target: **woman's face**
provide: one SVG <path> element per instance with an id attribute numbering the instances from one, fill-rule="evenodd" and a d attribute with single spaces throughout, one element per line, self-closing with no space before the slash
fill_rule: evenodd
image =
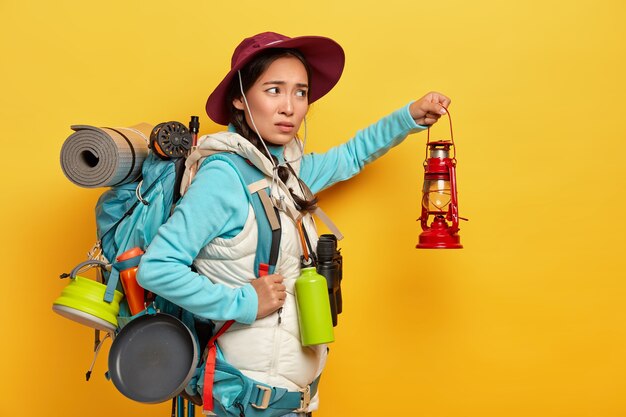
<path id="1" fill-rule="evenodd" d="M 250 109 L 246 108 L 243 98 L 237 98 L 233 100 L 234 107 L 244 111 L 246 120 L 250 128 L 254 130 L 254 123 L 264 141 L 277 145 L 284 145 L 293 139 L 298 131 L 308 109 L 308 79 L 306 69 L 300 60 L 294 57 L 282 57 L 275 60 L 246 92 L 246 96 Z M 252 120 L 249 113 L 252 112 Z"/>

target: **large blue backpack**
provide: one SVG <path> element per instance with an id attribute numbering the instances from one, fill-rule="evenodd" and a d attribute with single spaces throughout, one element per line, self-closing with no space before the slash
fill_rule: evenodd
<path id="1" fill-rule="evenodd" d="M 114 262 L 119 255 L 135 247 L 146 249 L 156 234 L 159 227 L 167 221 L 180 195 L 179 190 L 184 164 L 182 159 L 163 160 L 152 152 L 142 165 L 142 181 L 113 187 L 101 195 L 97 203 L 96 210 L 97 233 L 103 255 L 113 264 L 107 280 L 105 300 L 112 299 L 115 290 L 122 290 L 118 272 L 139 263 L 139 258 L 121 262 Z M 280 416 L 304 407 L 316 392 L 319 379 L 304 391 L 294 392 L 260 383 L 244 376 L 241 372 L 227 363 L 217 348 L 214 367 L 210 368 L 213 384 L 208 394 L 213 405 L 213 412 L 220 416 L 246 416 L 269 417 Z M 280 242 L 280 227 L 272 226 L 268 217 L 272 217 L 267 201 L 261 193 L 268 193 L 265 188 L 252 193 L 247 190 L 248 199 L 254 210 L 259 232 L 259 239 L 255 260 L 255 269 L 260 276 L 260 264 L 268 265 L 268 273 L 274 273 Z M 207 156 L 195 175 L 203 175 L 202 167 L 211 160 L 219 159 L 228 163 L 249 186 L 265 177 L 259 170 L 241 156 L 231 153 L 220 153 Z M 159 310 L 177 317 L 191 330 L 200 349 L 205 349 L 207 335 L 197 334 L 198 317 L 156 294 L 154 305 Z M 205 366 L 206 350 L 193 377 L 183 393 L 188 398 L 193 398 L 196 405 L 203 396 L 202 390 L 206 384 Z M 133 319 L 127 304 L 122 301 L 118 321 L 121 328 Z M 214 344 L 217 333 L 210 338 L 208 345 Z M 209 320 L 209 330 L 214 328 Z M 206 403 L 206 390 L 204 396 Z"/>

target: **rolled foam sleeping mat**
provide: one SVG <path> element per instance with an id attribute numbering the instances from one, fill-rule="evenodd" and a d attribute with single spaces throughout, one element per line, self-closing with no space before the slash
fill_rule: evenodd
<path id="1" fill-rule="evenodd" d="M 141 177 L 141 167 L 148 154 L 150 133 L 154 127 L 146 123 L 130 127 L 102 128 L 85 125 L 75 125 L 71 127 L 75 132 L 66 139 L 61 149 L 60 159 L 62 170 L 68 179 L 79 186 L 90 188 L 115 186 L 136 181 Z"/>

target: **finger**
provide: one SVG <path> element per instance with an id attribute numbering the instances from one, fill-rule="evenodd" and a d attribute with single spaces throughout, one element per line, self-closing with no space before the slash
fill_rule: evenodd
<path id="1" fill-rule="evenodd" d="M 430 116 L 424 117 L 424 122 L 428 125 L 432 125 L 436 123 L 438 123 L 437 122 L 441 116 L 437 116 L 439 115 L 435 116 Z"/>
<path id="2" fill-rule="evenodd" d="M 424 116 L 424 117 L 428 119 L 433 119 L 438 120 L 441 116 L 440 114 L 428 113 Z"/>
<path id="3" fill-rule="evenodd" d="M 422 108 L 423 111 L 428 115 L 428 114 L 437 115 L 442 115 L 447 113 L 445 108 L 442 104 L 433 102 L 424 102 Z"/>
<path id="4" fill-rule="evenodd" d="M 420 124 L 424 126 L 428 126 L 432 125 L 438 121 L 441 116 L 442 115 L 425 115 L 421 120 L 421 122 L 417 122 Z"/>
<path id="5" fill-rule="evenodd" d="M 276 284 L 274 287 L 275 290 L 281 292 L 285 292 L 286 290 L 286 286 L 282 284 Z"/>
<path id="6" fill-rule="evenodd" d="M 437 114 L 442 115 L 440 114 L 445 114 L 445 109 L 440 104 L 427 101 L 423 101 L 425 102 L 422 102 L 419 109 L 422 114 L 423 112 L 423 118 Z"/>
<path id="7" fill-rule="evenodd" d="M 431 91 L 427 96 L 428 100 L 429 101 L 441 104 L 447 107 L 448 104 L 450 104 L 450 98 L 443 94 L 435 91 Z"/>
<path id="8" fill-rule="evenodd" d="M 451 101 L 450 98 L 440 93 L 434 92 L 433 95 L 433 100 L 430 101 L 432 101 L 440 104 L 444 106 L 445 107 L 450 104 Z"/>
<path id="9" fill-rule="evenodd" d="M 436 92 L 433 91 L 426 96 L 426 101 L 431 103 L 438 104 L 445 108 L 446 108 L 450 105 L 451 101 L 451 99 L 445 95 L 440 93 Z"/>
<path id="10" fill-rule="evenodd" d="M 277 283 L 282 283 L 284 279 L 284 278 L 282 275 L 278 274 L 274 274 L 270 276 L 272 281 L 272 282 Z"/>

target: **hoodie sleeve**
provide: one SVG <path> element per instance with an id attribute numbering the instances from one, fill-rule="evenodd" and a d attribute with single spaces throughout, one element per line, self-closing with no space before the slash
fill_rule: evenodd
<path id="1" fill-rule="evenodd" d="M 314 194 L 338 182 L 346 180 L 359 173 L 365 165 L 375 160 L 386 153 L 391 148 L 401 143 L 409 134 L 419 132 L 428 128 L 427 127 L 416 124 L 409 112 L 409 104 L 357 133 L 352 139 L 321 154 L 306 154 L 303 158 L 300 170 L 300 177 L 311 189 Z"/>
<path id="2" fill-rule="evenodd" d="M 137 280 L 142 287 L 159 295 L 201 317 L 222 321 L 233 319 L 241 323 L 250 324 L 256 319 L 258 300 L 254 288 L 249 284 L 236 288 L 212 283 L 208 278 L 193 271 L 191 267 L 200 250 L 213 239 L 217 237 L 232 237 L 238 234 L 247 218 L 248 212 L 248 198 L 243 184 L 239 176 L 226 162 L 216 160 L 205 163 L 167 222 L 161 226 L 142 259 L 138 271 Z"/>

